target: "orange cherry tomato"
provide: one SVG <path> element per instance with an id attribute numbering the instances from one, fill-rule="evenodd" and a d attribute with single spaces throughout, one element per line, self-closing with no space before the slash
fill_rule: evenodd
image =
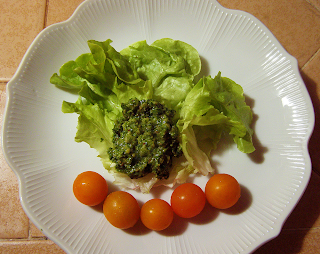
<path id="1" fill-rule="evenodd" d="M 94 206 L 99 204 L 102 203 L 105 199 L 107 195 L 108 191 L 108 186 L 106 180 L 99 174 L 95 172 L 91 171 L 87 171 L 78 175 L 74 181 L 73 186 L 73 192 L 78 201 L 79 201 L 84 204 L 90 206 Z"/>
<path id="2" fill-rule="evenodd" d="M 206 185 L 205 190 L 206 197 L 209 203 L 214 207 L 220 209 L 226 209 L 231 207 L 236 204 L 239 199 L 241 195 L 241 189 L 239 184 L 237 180 L 233 176 L 226 174 L 216 174 L 210 178 Z"/>
<path id="3" fill-rule="evenodd" d="M 137 201 L 130 193 L 123 191 L 115 191 L 108 195 L 103 205 L 103 211 L 105 216 L 110 223 L 115 227 L 122 229 L 126 229 L 134 226 L 140 217 L 140 209 L 139 205 Z"/>
<path id="4" fill-rule="evenodd" d="M 177 187 L 173 192 L 171 196 L 171 205 L 174 212 L 179 216 L 185 218 L 189 218 L 193 217 L 197 215 L 202 211 L 204 207 L 206 202 L 206 198 L 204 193 L 200 187 L 192 183 L 186 183 Z"/>
<path id="5" fill-rule="evenodd" d="M 143 224 L 148 228 L 152 230 L 158 231 L 163 230 L 170 226 L 173 220 L 173 211 L 170 205 L 165 201 L 161 199 L 151 199 L 144 204 L 141 209 L 140 217 Z"/>

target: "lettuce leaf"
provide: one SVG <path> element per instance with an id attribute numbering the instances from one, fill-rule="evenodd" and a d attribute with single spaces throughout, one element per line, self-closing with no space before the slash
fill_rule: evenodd
<path id="1" fill-rule="evenodd" d="M 196 170 L 204 175 L 213 172 L 208 156 L 209 152 L 204 152 L 198 145 L 198 140 L 210 140 L 212 149 L 216 148 L 221 136 L 223 132 L 230 134 L 240 151 L 246 153 L 252 153 L 255 149 L 252 142 L 252 137 L 253 131 L 250 127 L 252 120 L 252 112 L 250 107 L 246 105 L 242 87 L 231 80 L 227 78 L 221 77 L 220 71 L 214 79 L 210 76 L 202 78 L 189 93 L 186 98 L 180 113 L 180 118 L 178 122 L 178 126 L 182 137 L 182 146 L 184 154 L 189 162 Z M 198 135 L 195 135 L 194 128 L 196 128 Z"/>
<path id="2" fill-rule="evenodd" d="M 145 80 L 150 80 L 154 89 L 154 99 L 155 99 L 164 104 L 169 108 L 179 111 L 183 101 L 194 85 L 193 82 L 195 76 L 199 74 L 201 67 L 201 62 L 198 52 L 190 45 L 186 43 L 168 38 L 164 38 L 156 41 L 149 46 L 145 41 L 139 41 L 122 50 L 121 54 L 127 57 L 128 60 L 137 71 L 141 78 Z"/>

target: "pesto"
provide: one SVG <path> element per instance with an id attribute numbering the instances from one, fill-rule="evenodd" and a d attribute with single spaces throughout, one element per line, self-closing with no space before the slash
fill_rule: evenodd
<path id="1" fill-rule="evenodd" d="M 155 100 L 144 100 L 132 99 L 125 103 L 121 103 L 122 111 L 122 116 L 116 120 L 113 130 L 113 147 L 108 150 L 111 161 L 115 163 L 117 171 L 127 174 L 131 178 L 139 178 L 153 172 L 158 179 L 168 179 L 172 162 L 172 157 L 179 157 L 182 153 L 180 145 L 178 140 L 179 132 L 173 120 L 175 111 L 170 110 Z"/>

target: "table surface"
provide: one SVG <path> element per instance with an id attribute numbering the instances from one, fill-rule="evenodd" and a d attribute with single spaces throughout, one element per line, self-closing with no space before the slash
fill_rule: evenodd
<path id="1" fill-rule="evenodd" d="M 289 53 L 297 58 L 301 74 L 308 90 L 314 106 L 316 119 L 314 132 L 310 140 L 309 147 L 313 168 L 310 182 L 302 198 L 287 220 L 279 236 L 258 249 L 255 253 L 259 254 L 270 253 L 320 253 L 320 158 L 319 154 L 320 148 L 320 133 L 319 129 L 320 103 L 320 0 L 217 0 L 220 4 L 228 8 L 247 11 L 262 21 L 271 31 Z M 6 100 L 6 86 L 14 74 L 25 52 L 39 32 L 49 25 L 68 19 L 83 0 L 0 0 L 0 7 L 1 11 L 0 20 L 1 27 L 0 34 L 0 124 L 1 126 Z M 0 253 L 64 253 L 61 249 L 38 230 L 28 218 L 22 209 L 19 198 L 19 188 L 16 176 L 8 166 L 0 150 L 0 248 Z"/>

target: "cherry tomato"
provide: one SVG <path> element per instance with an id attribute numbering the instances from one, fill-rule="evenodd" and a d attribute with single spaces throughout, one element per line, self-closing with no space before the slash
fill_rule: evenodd
<path id="1" fill-rule="evenodd" d="M 241 189 L 239 184 L 237 180 L 233 176 L 226 174 L 216 174 L 210 178 L 206 185 L 205 190 L 206 197 L 209 203 L 214 207 L 220 209 L 226 209 L 231 207 L 236 204 L 239 199 L 241 195 Z"/>
<path id="2" fill-rule="evenodd" d="M 170 205 L 165 201 L 161 199 L 151 199 L 144 204 L 141 209 L 140 217 L 143 224 L 148 228 L 152 230 L 158 231 L 163 230 L 170 226 L 173 220 L 173 211 Z"/>
<path id="3" fill-rule="evenodd" d="M 99 204 L 103 202 L 105 199 L 107 195 L 108 191 L 108 186 L 106 180 L 99 174 L 95 172 L 91 171 L 87 171 L 78 175 L 74 181 L 73 186 L 73 192 L 76 198 L 82 203 L 89 206 L 94 206 Z"/>
<path id="4" fill-rule="evenodd" d="M 185 218 L 189 218 L 193 217 L 197 215 L 202 211 L 204 207 L 206 202 L 206 198 L 204 193 L 200 187 L 192 183 L 186 183 L 177 187 L 173 192 L 171 196 L 171 205 L 174 212 L 179 216 Z"/>
<path id="5" fill-rule="evenodd" d="M 110 223 L 114 226 L 121 229 L 126 229 L 134 226 L 140 217 L 140 209 L 139 205 L 137 201 L 130 193 L 123 191 L 115 191 L 108 195 L 103 205 L 103 211 L 105 216 Z"/>

